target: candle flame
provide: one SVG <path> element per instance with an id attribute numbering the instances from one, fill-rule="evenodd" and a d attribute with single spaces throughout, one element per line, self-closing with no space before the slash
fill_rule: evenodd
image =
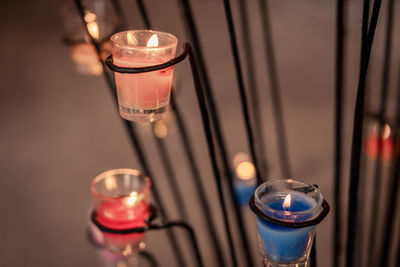
<path id="1" fill-rule="evenodd" d="M 255 177 L 255 168 L 253 164 L 249 161 L 243 161 L 236 166 L 236 174 L 239 179 L 245 180 L 249 180 Z"/>
<path id="2" fill-rule="evenodd" d="M 158 38 L 156 34 L 153 34 L 150 38 L 147 43 L 147 47 L 158 47 Z"/>
<path id="3" fill-rule="evenodd" d="M 98 24 L 94 21 L 87 23 L 87 28 L 90 35 L 95 39 L 99 39 L 99 29 Z"/>
<path id="4" fill-rule="evenodd" d="M 130 193 L 129 197 L 124 200 L 124 204 L 129 207 L 131 207 L 135 205 L 138 200 L 138 194 L 137 192 L 133 192 L 131 193 Z"/>
<path id="5" fill-rule="evenodd" d="M 382 138 L 385 139 L 389 138 L 391 133 L 391 129 L 389 125 L 390 124 L 385 124 L 384 127 L 382 135 Z"/>
<path id="6" fill-rule="evenodd" d="M 285 198 L 283 205 L 283 208 L 286 210 L 288 210 L 291 205 L 291 196 L 289 193 Z"/>

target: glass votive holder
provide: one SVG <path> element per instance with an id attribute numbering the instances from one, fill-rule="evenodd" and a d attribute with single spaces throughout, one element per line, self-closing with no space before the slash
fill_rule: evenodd
<path id="1" fill-rule="evenodd" d="M 138 171 L 131 169 L 113 169 L 105 172 L 96 177 L 91 184 L 91 191 L 93 196 L 95 207 L 95 220 L 101 225 L 114 230 L 122 230 L 142 227 L 146 226 L 146 221 L 150 215 L 149 201 L 150 197 L 150 179 Z M 143 247 L 144 233 L 116 234 L 103 232 L 103 238 L 97 237 L 105 247 L 114 253 L 121 254 L 124 256 L 128 256 L 137 252 Z"/>
<path id="2" fill-rule="evenodd" d="M 165 69 L 137 74 L 129 74 L 115 73 L 115 79 L 117 90 L 119 104 L 119 108 L 121 117 L 127 120 L 141 122 L 152 122 L 164 118 L 168 109 L 174 68 L 174 66 Z M 178 40 L 176 37 L 168 33 L 146 30 L 135 30 L 122 32 L 115 34 L 111 37 L 113 62 L 116 66 L 123 67 L 143 67 L 161 64 L 167 62 L 175 57 Z"/>
<path id="3" fill-rule="evenodd" d="M 86 31 L 99 43 L 101 52 L 101 59 L 104 60 L 111 52 L 111 45 L 109 39 L 109 37 L 120 29 L 120 22 L 117 15 L 110 2 L 110 0 L 88 0 L 84 2 L 85 6 L 85 15 L 84 19 L 87 24 L 87 31 L 85 29 L 78 10 L 73 1 L 67 1 L 64 5 L 62 11 L 64 38 L 65 42 L 69 45 L 71 58 L 75 65 L 78 72 L 87 75 L 100 75 L 103 71 L 102 65 L 99 59 L 96 49 L 91 43 Z"/>
<path id="4" fill-rule="evenodd" d="M 249 156 L 244 153 L 237 153 L 234 157 L 233 161 L 234 171 L 233 183 L 237 202 L 241 206 L 247 206 L 250 198 L 254 193 L 257 184 L 256 177 L 256 171 L 254 165 L 250 160 Z"/>
<path id="5" fill-rule="evenodd" d="M 321 213 L 321 206 L 323 202 L 323 197 L 319 190 L 314 186 L 304 182 L 289 179 L 287 180 L 276 180 L 267 182 L 260 185 L 256 190 L 254 194 L 254 202 L 256 207 L 264 214 L 272 218 L 292 223 L 298 223 L 313 219 L 316 216 Z M 315 225 L 306 227 L 296 228 L 283 226 L 266 221 L 257 215 L 258 238 L 260 261 L 263 266 L 279 267 L 288 266 L 306 267 L 313 240 L 315 233 Z"/>

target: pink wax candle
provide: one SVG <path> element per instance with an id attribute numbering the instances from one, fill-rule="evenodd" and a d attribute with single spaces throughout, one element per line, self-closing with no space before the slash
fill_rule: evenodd
<path id="1" fill-rule="evenodd" d="M 131 121 L 148 122 L 159 120 L 164 118 L 168 108 L 174 68 L 173 66 L 166 69 L 138 74 L 127 74 L 115 73 L 115 79 L 117 90 L 119 104 L 120 114 L 123 118 Z M 170 34 L 161 32 L 140 30 L 142 31 L 129 31 L 117 33 L 111 37 L 113 61 L 115 65 L 122 67 L 143 67 L 161 64 L 175 57 L 177 42 L 177 38 Z"/>
<path id="2" fill-rule="evenodd" d="M 109 228 L 119 230 L 142 227 L 146 225 L 145 221 L 149 218 L 150 214 L 149 207 L 149 201 L 150 183 L 149 179 L 136 170 L 128 169 L 117 169 L 105 172 L 96 177 L 93 181 L 91 187 L 92 192 L 95 203 L 96 219 L 100 224 Z M 126 256 L 139 250 L 140 244 L 143 240 L 145 235 L 144 233 L 120 234 L 103 233 L 104 245 L 112 251 L 122 254 Z"/>

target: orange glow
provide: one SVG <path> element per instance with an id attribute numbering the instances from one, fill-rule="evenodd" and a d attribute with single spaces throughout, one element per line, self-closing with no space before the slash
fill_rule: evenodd
<path id="1" fill-rule="evenodd" d="M 286 210 L 288 210 L 291 205 L 291 196 L 289 193 L 285 198 L 283 205 L 283 208 Z"/>
<path id="2" fill-rule="evenodd" d="M 387 124 L 385 124 L 384 127 L 382 134 L 382 138 L 385 139 L 389 138 L 391 133 L 391 130 L 389 125 Z"/>
<path id="3" fill-rule="evenodd" d="M 87 28 L 90 35 L 95 39 L 99 39 L 99 31 L 98 24 L 95 21 L 87 23 Z"/>
<path id="4" fill-rule="evenodd" d="M 155 34 L 153 34 L 149 39 L 147 43 L 147 47 L 158 47 L 159 42 L 158 39 L 157 35 Z"/>
<path id="5" fill-rule="evenodd" d="M 137 192 L 133 192 L 131 193 L 130 193 L 129 197 L 124 200 L 124 204 L 129 207 L 133 207 L 136 203 L 138 200 L 138 194 Z"/>
<path id="6" fill-rule="evenodd" d="M 236 166 L 236 173 L 238 178 L 244 180 L 248 180 L 252 179 L 255 175 L 255 168 L 253 164 L 251 162 L 247 161 L 243 161 Z"/>

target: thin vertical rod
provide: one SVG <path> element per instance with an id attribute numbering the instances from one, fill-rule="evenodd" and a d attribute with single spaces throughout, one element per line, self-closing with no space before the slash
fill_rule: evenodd
<path id="1" fill-rule="evenodd" d="M 214 256 L 218 262 L 218 266 L 226 266 L 226 265 L 215 225 L 213 221 L 212 216 L 207 216 L 211 209 L 204 190 L 204 185 L 203 185 L 199 170 L 196 163 L 193 152 L 192 143 L 189 136 L 187 131 L 187 127 L 184 121 L 178 104 L 175 100 L 175 96 L 172 94 L 170 99 L 172 108 L 174 112 L 183 146 L 192 174 L 195 185 L 195 189 L 201 205 L 200 206 L 204 215 L 202 216 L 206 223 L 210 240 L 211 238 L 213 249 L 212 249 Z"/>
<path id="2" fill-rule="evenodd" d="M 245 123 L 248 142 L 254 165 L 256 170 L 257 180 L 258 184 L 261 184 L 263 180 L 261 176 L 258 159 L 255 147 L 254 136 L 252 129 L 247 101 L 247 97 L 244 83 L 243 78 L 240 59 L 239 54 L 234 26 L 231 8 L 230 1 L 228 0 L 223 0 L 225 10 L 226 20 L 228 25 L 232 54 L 234 59 L 235 65 L 236 75 L 238 86 L 241 103 L 243 116 Z"/>
<path id="3" fill-rule="evenodd" d="M 232 180 L 233 178 L 232 172 L 228 158 L 228 154 L 221 127 L 222 123 L 220 121 L 214 98 L 213 91 L 208 77 L 208 73 L 206 68 L 201 45 L 192 10 L 189 0 L 180 0 L 181 5 L 185 19 L 190 38 L 193 44 L 195 57 L 199 64 L 199 74 L 204 85 L 205 95 L 211 117 L 211 121 L 215 134 L 218 148 L 222 159 L 222 163 L 228 187 L 235 218 L 237 223 L 240 240 L 247 264 L 247 266 L 255 266 L 250 250 L 250 244 L 247 238 L 244 222 L 236 196 Z"/>
<path id="4" fill-rule="evenodd" d="M 362 42 L 360 70 L 356 101 L 353 125 L 353 131 L 351 157 L 349 197 L 349 202 L 347 218 L 348 225 L 347 232 L 346 267 L 353 267 L 355 245 L 356 231 L 356 216 L 358 208 L 358 189 L 360 174 L 360 165 L 362 141 L 362 133 L 364 118 L 365 88 L 365 84 L 371 51 L 381 4 L 381 0 L 375 0 L 370 23 L 368 34 L 365 34 L 364 29 L 366 26 L 368 30 L 368 15 L 369 9 L 368 0 L 364 0 L 362 27 Z"/>
<path id="5" fill-rule="evenodd" d="M 400 143 L 400 80 L 399 78 L 398 85 L 396 116 L 396 122 L 394 132 L 394 161 L 392 167 L 391 176 L 388 185 L 388 189 L 387 198 L 384 207 L 385 207 L 383 217 L 384 218 L 383 225 L 383 230 L 381 248 L 379 255 L 379 260 L 380 266 L 385 267 L 388 265 L 388 260 L 390 248 L 390 241 L 393 235 L 393 226 L 396 212 L 398 212 L 396 198 L 398 194 L 399 190 L 400 182 L 400 155 L 397 148 L 399 147 Z"/>
<path id="6" fill-rule="evenodd" d="M 333 249 L 332 266 L 340 266 L 341 242 L 341 235 L 342 215 L 340 194 L 342 186 L 342 154 L 343 114 L 343 89 L 345 68 L 344 61 L 345 51 L 344 47 L 345 43 L 344 41 L 345 29 L 345 0 L 337 0 L 336 17 L 336 51 L 335 74 L 335 110 L 334 127 L 335 131 L 334 164 L 334 209 L 333 242 L 334 240 Z"/>
<path id="7" fill-rule="evenodd" d="M 160 266 L 153 254 L 149 253 L 151 252 L 145 251 L 140 251 L 139 254 L 142 258 L 145 258 L 151 267 L 158 267 Z"/>
<path id="8" fill-rule="evenodd" d="M 208 230 L 210 240 L 211 238 L 213 249 L 213 253 L 218 262 L 219 266 L 226 266 L 216 228 L 211 216 L 207 216 L 210 210 L 210 206 L 209 206 L 202 182 L 201 181 L 201 177 L 193 155 L 191 144 L 182 115 L 179 106 L 175 100 L 175 96 L 172 90 L 170 100 L 172 109 L 173 109 L 175 117 L 177 121 L 179 132 L 180 133 L 184 149 L 192 172 L 193 178 L 195 185 L 196 192 L 199 198 L 202 209 L 204 219 Z M 142 0 L 137 0 L 137 4 L 138 4 L 143 21 L 145 25 L 148 29 L 152 29 L 152 25 L 150 21 L 146 7 Z"/>
<path id="9" fill-rule="evenodd" d="M 292 171 L 289 156 L 287 144 L 287 136 L 285 128 L 283 111 L 279 85 L 277 67 L 273 45 L 271 27 L 269 19 L 269 13 L 268 4 L 267 0 L 259 0 L 259 8 L 261 13 L 261 17 L 263 29 L 263 35 L 265 47 L 266 60 L 269 72 L 269 76 L 272 104 L 274 114 L 276 131 L 277 138 L 279 150 L 279 155 L 281 166 L 282 171 L 282 175 L 287 178 L 292 177 Z"/>
<path id="10" fill-rule="evenodd" d="M 382 71 L 381 90 L 380 103 L 378 116 L 379 120 L 378 129 L 378 140 L 377 155 L 374 173 L 373 189 L 372 211 L 379 211 L 380 203 L 381 180 L 382 170 L 382 139 L 384 124 L 384 117 L 387 110 L 387 103 L 389 87 L 391 54 L 393 27 L 394 0 L 389 0 L 387 7 L 387 16 L 386 25 L 384 59 Z M 370 222 L 368 248 L 368 263 L 374 266 L 375 260 L 375 252 L 374 248 L 376 247 L 378 218 L 377 213 L 371 213 Z"/>
<path id="11" fill-rule="evenodd" d="M 147 10 L 144 4 L 143 0 L 138 0 L 136 1 L 138 6 L 144 23 L 146 28 L 148 29 L 152 29 L 152 27 L 148 14 Z"/>
<path id="12" fill-rule="evenodd" d="M 184 221 L 188 221 L 188 213 L 183 201 L 182 195 L 179 189 L 177 178 L 176 174 L 172 166 L 173 166 L 168 154 L 166 144 L 164 140 L 159 138 L 154 135 L 154 124 L 153 127 L 153 136 L 162 161 L 162 164 L 165 170 L 167 178 L 168 178 L 172 192 L 174 200 L 177 206 L 179 215 Z"/>
<path id="13" fill-rule="evenodd" d="M 107 74 L 104 62 L 101 58 L 101 53 L 100 46 L 89 32 L 87 26 L 85 19 L 85 11 L 83 6 L 81 0 L 74 0 L 82 21 L 82 23 L 88 37 L 95 48 L 99 59 L 102 65 L 104 77 L 111 93 L 116 104 L 118 103 L 116 91 L 113 83 L 110 76 Z M 148 176 L 154 177 L 151 172 L 144 155 L 144 153 L 135 131 L 132 125 L 127 121 L 122 119 L 125 128 L 127 132 L 132 145 L 135 149 L 143 169 Z M 168 230 L 167 234 L 172 246 L 173 251 L 178 262 L 178 266 L 182 267 L 186 266 L 183 256 L 180 250 L 176 239 L 172 231 Z M 155 182 L 153 179 L 151 190 L 152 190 L 152 194 L 156 202 L 159 209 L 160 215 L 168 221 L 168 216 L 165 209 Z"/>
<path id="14" fill-rule="evenodd" d="M 398 240 L 397 248 L 397 252 L 395 252 L 396 254 L 394 255 L 397 255 L 395 259 L 395 265 L 393 266 L 400 266 L 400 237 Z"/>
<path id="15" fill-rule="evenodd" d="M 127 21 L 125 16 L 122 10 L 122 8 L 119 2 L 119 0 L 111 0 L 111 2 L 115 10 L 118 15 L 118 19 L 120 20 L 120 25 L 123 29 L 124 28 L 127 26 Z"/>
<path id="16" fill-rule="evenodd" d="M 317 256 L 316 239 L 316 233 L 313 240 L 313 242 L 310 254 L 310 266 L 313 267 L 317 267 Z"/>
<path id="17" fill-rule="evenodd" d="M 264 138 L 263 127 L 263 121 L 261 113 L 257 81 L 256 77 L 255 64 L 253 50 L 251 44 L 251 32 L 249 27 L 248 10 L 247 0 L 239 0 L 240 21 L 241 29 L 243 36 L 242 40 L 243 40 L 246 64 L 246 68 L 248 80 L 250 96 L 251 105 L 250 105 L 254 118 L 253 122 L 256 140 L 258 144 L 258 151 L 260 158 L 260 171 L 262 171 L 262 176 L 267 178 L 267 170 L 268 166 L 267 164 L 265 144 Z"/>
<path id="18" fill-rule="evenodd" d="M 165 229 L 165 228 L 178 227 L 184 229 L 188 234 L 190 238 L 193 252 L 194 252 L 197 264 L 198 267 L 202 267 L 204 266 L 201 255 L 197 239 L 194 231 L 192 227 L 188 224 L 184 222 L 180 221 L 175 221 L 171 222 L 167 222 L 163 224 L 159 225 L 150 225 L 149 228 L 150 230 Z"/>
<path id="19" fill-rule="evenodd" d="M 223 194 L 223 190 L 221 178 L 217 163 L 217 159 L 214 146 L 214 142 L 211 128 L 208 110 L 206 104 L 203 90 L 199 72 L 197 66 L 196 60 L 190 45 L 186 44 L 188 52 L 191 67 L 194 80 L 196 95 L 197 97 L 202 119 L 204 131 L 207 141 L 208 150 L 211 162 L 215 180 L 217 185 L 218 195 L 219 200 L 222 210 L 226 233 L 228 240 L 230 252 L 231 257 L 233 266 L 238 266 L 237 258 L 234 247 L 232 235 L 228 218 L 227 210 Z"/>

